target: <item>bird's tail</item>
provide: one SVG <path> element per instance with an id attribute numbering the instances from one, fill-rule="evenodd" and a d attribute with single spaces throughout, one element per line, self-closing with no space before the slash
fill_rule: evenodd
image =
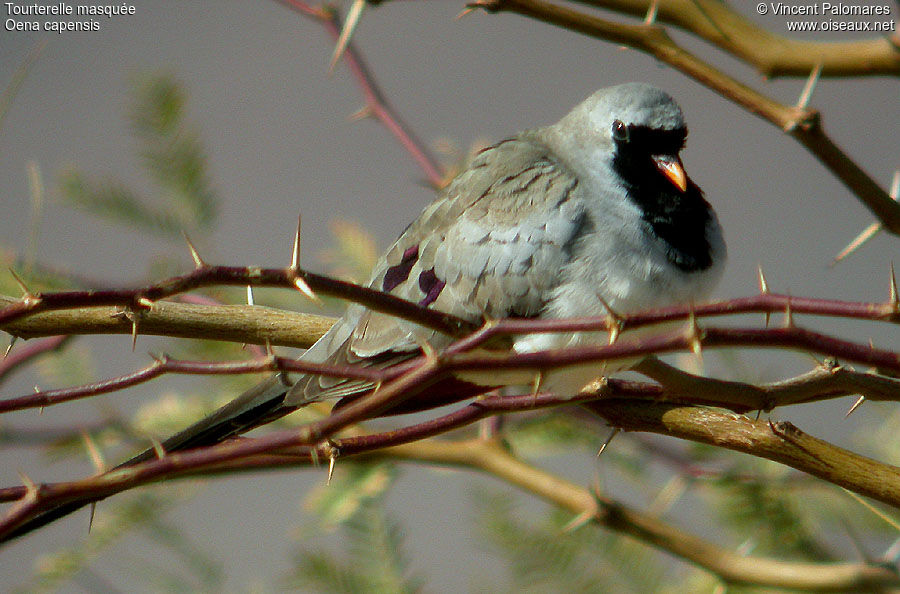
<path id="1" fill-rule="evenodd" d="M 297 406 L 284 406 L 284 398 L 290 388 L 282 374 L 276 374 L 260 383 L 211 414 L 161 443 L 162 450 L 167 453 L 177 452 L 218 443 L 281 417 L 295 410 Z M 75 511 L 105 498 L 95 496 L 61 504 L 25 522 L 8 533 L 0 535 L 0 544 L 5 543 L 42 527 Z M 128 467 L 158 457 L 158 448 L 150 448 L 119 465 L 115 469 Z"/>

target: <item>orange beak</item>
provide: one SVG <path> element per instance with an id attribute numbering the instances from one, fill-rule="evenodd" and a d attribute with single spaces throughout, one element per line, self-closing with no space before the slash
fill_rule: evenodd
<path id="1" fill-rule="evenodd" d="M 668 179 L 683 193 L 687 190 L 687 176 L 684 170 L 683 165 L 679 157 L 670 155 L 656 155 L 652 157 L 657 167 L 664 176 Z"/>

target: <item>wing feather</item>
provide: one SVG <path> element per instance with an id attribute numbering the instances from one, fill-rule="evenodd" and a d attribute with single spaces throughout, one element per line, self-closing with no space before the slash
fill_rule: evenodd
<path id="1" fill-rule="evenodd" d="M 570 248 L 584 222 L 584 211 L 576 177 L 532 134 L 527 133 L 482 150 L 462 173 L 449 185 L 442 197 L 427 207 L 378 261 L 368 286 L 474 321 L 483 317 L 538 316 L 570 255 Z M 340 365 L 360 364 L 382 368 L 416 356 L 423 338 L 439 349 L 449 344 L 450 338 L 411 323 L 354 305 L 303 358 Z M 356 394 L 372 389 L 367 382 L 307 376 L 296 383 L 285 401 L 290 405 Z"/>

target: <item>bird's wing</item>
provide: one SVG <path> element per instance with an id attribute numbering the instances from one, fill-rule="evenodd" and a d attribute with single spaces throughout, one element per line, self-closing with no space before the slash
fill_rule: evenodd
<path id="1" fill-rule="evenodd" d="M 584 209 L 577 178 L 533 134 L 525 134 L 484 149 L 449 186 L 442 197 L 427 207 L 378 262 L 368 286 L 420 304 L 473 321 L 510 316 L 530 317 L 538 314 L 557 283 L 584 222 Z M 354 305 L 303 358 L 338 365 L 360 364 L 385 367 L 417 355 L 423 340 L 438 348 L 445 346 L 450 338 L 408 322 Z M 372 387 L 363 381 L 304 376 L 292 389 L 284 404 L 297 406 L 312 401 L 357 394 Z"/>

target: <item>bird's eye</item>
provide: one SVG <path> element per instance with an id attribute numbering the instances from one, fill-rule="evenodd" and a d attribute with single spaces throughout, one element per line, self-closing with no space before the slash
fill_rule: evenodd
<path id="1" fill-rule="evenodd" d="M 620 120 L 614 120 L 612 127 L 612 136 L 616 141 L 627 142 L 629 137 L 628 131 L 628 127 Z"/>

